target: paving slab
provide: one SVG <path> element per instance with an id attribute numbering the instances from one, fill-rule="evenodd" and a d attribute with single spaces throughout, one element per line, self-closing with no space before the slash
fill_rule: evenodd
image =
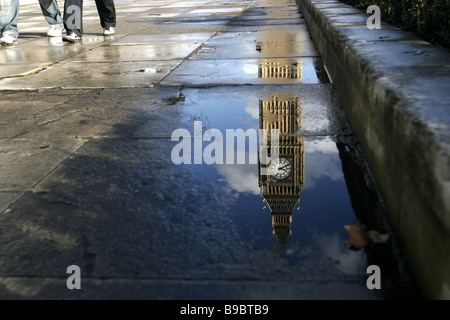
<path id="1" fill-rule="evenodd" d="M 242 59 L 255 58 L 290 57 L 318 57 L 318 54 L 308 35 L 304 34 L 304 38 L 301 38 L 302 34 L 297 32 L 277 31 L 262 31 L 258 32 L 238 32 L 234 33 L 228 32 L 217 34 L 211 40 L 207 41 L 198 54 L 202 55 L 201 59 L 215 59 L 238 58 Z M 239 44 L 237 47 L 236 42 Z"/>
<path id="2" fill-rule="evenodd" d="M 105 89 L 100 91 L 90 90 L 76 92 L 69 90 L 48 90 L 31 92 L 15 100 L 11 107 L 1 112 L 1 138 L 6 139 L 20 138 L 25 139 L 31 138 L 48 139 L 55 135 L 61 138 L 112 138 L 126 136 L 137 138 L 170 138 L 173 131 L 181 127 L 192 130 L 193 119 L 202 120 L 210 126 L 224 131 L 228 129 L 259 129 L 259 111 L 260 103 L 274 98 L 298 101 L 301 109 L 302 123 L 294 134 L 305 136 L 337 136 L 350 134 L 344 115 L 340 112 L 339 101 L 333 93 L 330 83 L 318 85 L 303 85 L 281 86 L 272 85 L 255 87 L 251 86 L 210 88 L 181 88 L 176 87 L 144 89 Z M 15 94 L 11 92 L 4 95 L 4 102 L 10 100 Z M 59 105 L 49 108 L 47 101 L 58 101 Z M 15 127 L 10 127 L 7 123 L 15 123 Z"/>
<path id="3" fill-rule="evenodd" d="M 111 46 L 104 46 L 98 47 L 85 54 L 80 54 L 70 59 L 66 60 L 70 62 L 106 62 L 110 61 L 123 62 L 146 61 L 156 61 L 182 59 L 188 56 L 198 48 L 201 43 L 189 42 L 177 43 L 150 44 Z"/>
<path id="4" fill-rule="evenodd" d="M 293 18 L 288 18 L 283 20 L 275 19 L 255 19 L 251 20 L 243 19 L 236 19 L 232 21 L 230 21 L 229 25 L 232 26 L 265 26 L 272 25 L 270 26 L 279 25 L 297 25 L 301 20 Z"/>
<path id="5" fill-rule="evenodd" d="M 151 34 L 129 35 L 120 38 L 111 42 L 110 45 L 128 45 L 157 44 L 161 45 L 161 43 L 167 44 L 190 43 L 202 43 L 206 41 L 214 35 L 213 31 L 208 33 L 197 33 L 159 34 Z"/>
<path id="6" fill-rule="evenodd" d="M 90 62 L 88 68 L 85 68 L 86 64 L 82 62 L 74 62 L 66 61 L 59 63 L 57 67 L 53 65 L 38 73 L 31 75 L 25 79 L 17 78 L 9 78 L 0 80 L 0 84 L 4 90 L 26 90 L 58 88 L 64 88 L 68 89 L 72 88 L 106 88 L 104 87 L 117 88 L 150 87 L 155 83 L 160 81 L 181 63 L 181 61 L 172 60 L 170 61 L 134 61 L 125 63 L 119 61 L 107 62 Z"/>
<path id="7" fill-rule="evenodd" d="M 75 90 L 42 90 L 29 92 L 18 96 L 17 92 L 3 92 L 2 104 L 7 106 L 1 109 L 0 116 L 2 120 L 0 124 L 2 139 L 24 139 L 33 138 L 46 139 L 56 136 L 61 138 L 76 139 L 107 137 L 111 138 L 122 136 L 140 137 L 135 134 L 143 123 L 147 123 L 148 129 L 144 138 L 155 137 L 170 137 L 172 131 L 181 125 L 174 120 L 173 113 L 180 112 L 181 105 L 172 105 L 169 99 L 178 97 L 180 93 L 179 88 L 145 89 Z M 9 126 L 12 122 L 15 126 Z"/>
<path id="8" fill-rule="evenodd" d="M 84 141 L 79 139 L 70 139 L 72 140 L 60 139 L 0 139 L 0 174 L 2 178 L 0 185 L 0 210 L 3 211 L 12 203 L 21 197 L 27 191 L 39 182 L 73 153 L 82 146 Z"/>
<path id="9" fill-rule="evenodd" d="M 1 174 L 4 179 L 0 184 L 0 192 L 15 192 L 27 190 L 36 184 L 62 162 L 66 158 L 82 146 L 84 140 L 37 140 L 39 139 L 29 140 L 25 139 L 21 140 L 13 139 L 15 140 L 0 140 L 1 146 Z M 27 170 L 30 166 L 34 170 Z"/>
<path id="10" fill-rule="evenodd" d="M 274 58 L 272 59 L 234 59 L 196 60 L 186 61 L 178 68 L 164 79 L 160 84 L 167 85 L 184 85 L 203 86 L 240 84 L 238 85 L 253 84 L 316 84 L 329 81 L 323 76 L 324 72 L 323 65 L 320 64 L 320 60 L 315 58 Z M 211 70 L 207 74 L 202 70 Z M 199 53 L 203 53 L 200 49 Z M 208 47 L 205 50 L 209 51 Z"/>
<path id="11" fill-rule="evenodd" d="M 0 211 L 2 212 L 6 210 L 9 205 L 21 197 L 23 194 L 22 192 L 0 192 Z"/>
<path id="12" fill-rule="evenodd" d="M 48 66 L 47 65 L 40 63 L 25 63 L 15 64 L 11 63 L 7 65 L 0 65 L 0 77 L 20 77 L 32 74 L 40 71 L 46 68 Z"/>
<path id="13" fill-rule="evenodd" d="M 36 73 L 46 68 L 52 64 L 90 49 L 107 41 L 113 39 L 106 39 L 103 37 L 98 37 L 92 36 L 83 40 L 83 46 L 68 46 L 62 41 L 62 37 L 48 38 L 40 38 L 32 41 L 28 41 L 19 47 L 7 47 L 0 51 L 0 78 L 7 77 L 18 77 Z"/>
<path id="14" fill-rule="evenodd" d="M 229 25 L 225 26 L 218 31 L 223 32 L 231 32 L 235 33 L 246 32 L 255 32 L 264 31 L 268 32 L 272 31 L 279 32 L 283 31 L 292 32 L 298 32 L 299 35 L 308 34 L 308 30 L 306 24 L 292 24 L 290 25 L 277 25 L 255 26 L 235 26 Z"/>

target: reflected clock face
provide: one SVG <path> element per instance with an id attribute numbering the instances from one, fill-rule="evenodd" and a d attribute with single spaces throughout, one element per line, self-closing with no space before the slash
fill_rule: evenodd
<path id="1" fill-rule="evenodd" d="M 286 159 L 282 158 L 280 158 L 272 161 L 270 165 L 270 172 L 272 176 L 279 180 L 285 179 L 290 176 L 290 175 L 292 171 L 292 166 L 290 162 Z"/>

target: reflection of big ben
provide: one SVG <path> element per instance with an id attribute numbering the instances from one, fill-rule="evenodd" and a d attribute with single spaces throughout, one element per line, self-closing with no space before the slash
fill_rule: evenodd
<path id="1" fill-rule="evenodd" d="M 265 59 L 267 60 L 261 60 L 258 66 L 258 77 L 268 79 L 302 79 L 302 69 L 299 65 L 297 61 L 293 61 L 290 59 L 279 59 L 276 61 Z"/>
<path id="2" fill-rule="evenodd" d="M 290 96 L 281 97 L 279 96 L 273 96 L 268 100 L 260 100 L 259 105 L 260 125 L 260 129 L 265 129 L 270 137 L 272 129 L 279 129 L 279 158 L 273 160 L 267 165 L 260 164 L 259 184 L 263 198 L 270 209 L 272 216 L 272 223 L 273 231 L 277 238 L 281 247 L 285 246 L 291 231 L 292 216 L 294 208 L 299 201 L 304 181 L 304 148 L 303 137 L 297 136 L 299 130 L 301 125 L 300 107 L 298 98 Z M 260 152 L 265 152 L 269 157 L 273 152 L 270 142 L 264 145 L 260 145 Z M 263 174 L 263 167 L 267 169 L 270 174 Z M 268 148 L 264 151 L 262 148 Z"/>
<path id="3" fill-rule="evenodd" d="M 278 58 L 274 59 L 260 59 L 258 66 L 258 77 L 265 79 L 302 79 L 302 71 L 301 62 L 297 58 L 293 59 L 287 58 Z M 283 57 L 296 56 L 296 51 L 295 46 L 285 44 L 293 43 L 296 39 L 296 35 L 288 32 L 283 32 L 279 33 L 275 32 L 276 33 L 268 33 L 262 42 L 259 44 L 262 52 L 271 52 L 274 47 L 278 57 L 283 56 Z"/>

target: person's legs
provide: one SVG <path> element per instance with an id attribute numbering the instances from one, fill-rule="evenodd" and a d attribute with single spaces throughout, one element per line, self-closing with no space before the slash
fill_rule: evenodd
<path id="1" fill-rule="evenodd" d="M 39 0 L 40 7 L 43 14 L 45 18 L 50 25 L 50 28 L 47 34 L 50 37 L 58 37 L 62 36 L 62 33 L 64 29 L 62 16 L 61 15 L 57 1 L 58 0 Z"/>
<path id="2" fill-rule="evenodd" d="M 114 27 L 116 26 L 116 13 L 115 9 L 114 0 L 95 0 L 100 19 L 101 25 L 103 28 Z"/>
<path id="3" fill-rule="evenodd" d="M 17 38 L 19 33 L 17 25 L 19 12 L 19 0 L 0 0 L 0 31 L 3 35 L 3 33 L 11 33 Z"/>
<path id="4" fill-rule="evenodd" d="M 48 23 L 51 25 L 63 24 L 63 19 L 62 19 L 58 4 L 56 0 L 39 0 L 39 3 L 43 14 Z"/>
<path id="5" fill-rule="evenodd" d="M 82 34 L 82 12 L 83 0 L 65 0 L 64 9 L 64 17 L 63 15 L 64 26 L 67 31 L 68 35 L 73 32 L 80 38 Z"/>

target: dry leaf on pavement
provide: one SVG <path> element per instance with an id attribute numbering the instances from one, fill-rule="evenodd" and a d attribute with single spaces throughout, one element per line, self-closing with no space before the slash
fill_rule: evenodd
<path id="1" fill-rule="evenodd" d="M 371 243 L 386 243 L 389 239 L 389 234 L 381 234 L 374 230 L 366 231 L 364 227 L 359 220 L 354 220 L 358 225 L 345 225 L 344 227 L 349 235 L 349 240 L 346 241 L 346 244 L 350 245 L 350 246 L 358 249 L 366 246 Z"/>

